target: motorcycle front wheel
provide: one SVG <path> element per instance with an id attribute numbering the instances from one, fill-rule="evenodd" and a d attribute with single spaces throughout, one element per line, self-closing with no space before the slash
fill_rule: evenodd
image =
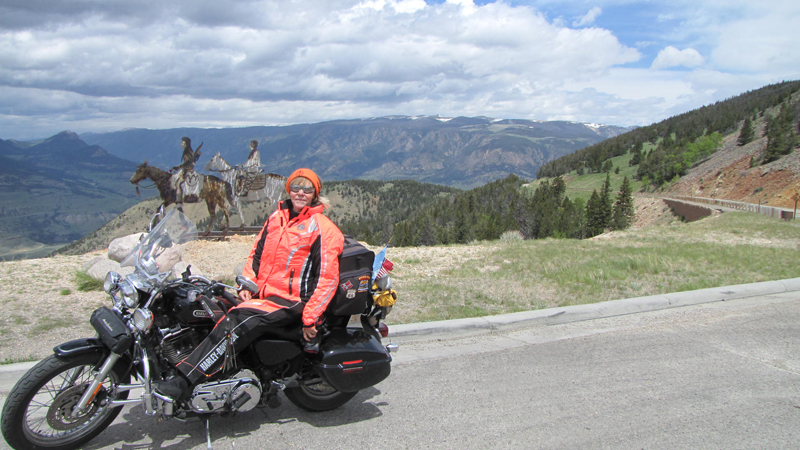
<path id="1" fill-rule="evenodd" d="M 357 392 L 346 393 L 337 390 L 331 386 L 321 378 L 313 378 L 315 379 L 305 381 L 297 387 L 287 388 L 284 391 L 287 398 L 295 405 L 305 410 L 314 412 L 331 410 L 343 405 L 355 396 Z"/>
<path id="2" fill-rule="evenodd" d="M 85 412 L 76 417 L 71 416 L 72 411 L 87 387 L 93 381 L 98 365 L 103 360 L 95 354 L 81 354 L 65 357 L 49 356 L 26 373 L 11 390 L 4 405 L 0 425 L 2 433 L 9 445 L 17 450 L 38 449 L 60 450 L 73 449 L 92 439 L 110 425 L 123 408 L 107 406 L 110 400 L 127 398 L 128 392 L 116 392 L 116 386 L 121 383 L 127 383 L 129 378 L 115 369 L 111 371 Z"/>

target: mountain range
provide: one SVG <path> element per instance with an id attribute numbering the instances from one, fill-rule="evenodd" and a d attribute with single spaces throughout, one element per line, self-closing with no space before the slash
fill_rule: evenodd
<path id="1" fill-rule="evenodd" d="M 134 163 L 110 154 L 100 147 L 86 144 L 75 133 L 63 132 L 37 143 L 24 143 L 0 140 L 0 251 L 0 258 L 21 251 L 37 255 L 79 238 L 103 225 L 138 201 L 128 180 L 136 166 Z"/>
<path id="2" fill-rule="evenodd" d="M 88 133 L 80 136 L 88 144 L 101 146 L 118 157 L 139 162 L 146 158 L 149 164 L 167 168 L 178 165 L 181 154 L 180 140 L 183 135 L 190 137 L 195 148 L 202 144 L 202 156 L 197 167 L 202 167 L 216 151 L 231 165 L 243 163 L 247 158 L 250 140 L 257 140 L 266 171 L 286 176 L 299 167 L 308 167 L 314 170 L 325 180 L 370 179 L 374 180 L 407 179 L 464 188 L 479 186 L 512 173 L 534 179 L 539 166 L 549 161 L 630 130 L 622 127 L 564 122 L 549 122 L 471 117 L 457 118 L 392 116 L 366 119 L 333 121 L 311 124 L 216 129 L 182 128 L 160 130 L 132 129 L 107 133 Z"/>
<path id="3" fill-rule="evenodd" d="M 196 167 L 200 172 L 213 154 L 218 152 L 233 165 L 246 160 L 250 140 L 259 140 L 262 161 L 266 171 L 286 175 L 299 167 L 309 167 L 318 172 L 323 180 L 373 179 L 382 180 L 406 179 L 465 188 L 484 184 L 512 173 L 533 179 L 540 164 L 627 131 L 624 127 L 572 123 L 459 117 L 455 118 L 394 116 L 359 120 L 344 120 L 312 124 L 216 129 L 182 128 L 160 130 L 130 129 L 116 132 L 77 134 L 65 131 L 46 139 L 27 142 L 0 140 L 0 258 L 44 256 L 62 245 L 86 236 L 141 200 L 128 181 L 138 163 L 148 159 L 149 164 L 168 169 L 180 163 L 182 136 L 190 136 L 196 149 L 202 143 L 202 155 Z"/>

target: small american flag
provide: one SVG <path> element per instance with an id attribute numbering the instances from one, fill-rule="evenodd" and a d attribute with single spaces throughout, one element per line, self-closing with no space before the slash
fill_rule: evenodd
<path id="1" fill-rule="evenodd" d="M 382 264 L 375 277 L 376 281 L 381 278 L 387 275 L 393 268 L 393 263 L 387 259 L 384 259 L 383 263 Z"/>

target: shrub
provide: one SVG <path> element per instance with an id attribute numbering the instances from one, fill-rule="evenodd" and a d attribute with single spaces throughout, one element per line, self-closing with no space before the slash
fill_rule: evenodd
<path id="1" fill-rule="evenodd" d="M 503 233 L 500 237 L 501 242 L 518 242 L 524 240 L 522 233 L 519 231 L 513 230 L 515 231 L 507 231 Z"/>
<path id="2" fill-rule="evenodd" d="M 82 292 L 97 290 L 102 290 L 103 284 L 103 280 L 99 280 L 94 278 L 87 273 L 82 271 L 77 271 L 75 274 L 75 282 L 78 290 Z"/>

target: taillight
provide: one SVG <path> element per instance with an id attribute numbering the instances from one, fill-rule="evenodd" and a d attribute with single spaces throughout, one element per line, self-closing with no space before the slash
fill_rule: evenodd
<path id="1" fill-rule="evenodd" d="M 388 337 L 389 332 L 389 328 L 384 322 L 380 322 L 382 323 L 379 323 L 377 328 L 380 335 L 384 338 Z"/>
<path id="2" fill-rule="evenodd" d="M 342 363 L 343 371 L 344 374 L 360 372 L 364 370 L 364 366 L 356 367 L 346 367 L 349 365 L 362 364 L 364 360 L 355 360 L 353 361 L 347 361 Z"/>

